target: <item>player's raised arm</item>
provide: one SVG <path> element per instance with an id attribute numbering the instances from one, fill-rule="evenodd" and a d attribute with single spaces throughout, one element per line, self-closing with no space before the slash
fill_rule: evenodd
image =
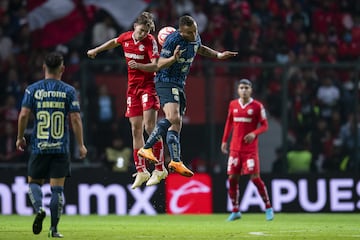
<path id="1" fill-rule="evenodd" d="M 115 48 L 120 45 L 117 41 L 117 38 L 113 38 L 104 43 L 99 46 L 89 50 L 87 52 L 88 57 L 93 58 L 91 59 L 95 58 L 98 53 Z"/>
<path id="2" fill-rule="evenodd" d="M 229 51 L 219 52 L 215 50 L 214 50 L 209 47 L 202 45 L 201 45 L 197 52 L 199 55 L 212 58 L 216 58 L 222 60 L 227 59 L 231 57 L 234 57 L 238 55 L 238 52 Z"/>

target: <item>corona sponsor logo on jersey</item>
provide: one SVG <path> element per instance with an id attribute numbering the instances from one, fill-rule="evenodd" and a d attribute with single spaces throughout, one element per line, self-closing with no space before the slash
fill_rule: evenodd
<path id="1" fill-rule="evenodd" d="M 167 177 L 166 182 L 166 209 L 167 213 L 174 214 L 194 213 L 201 214 L 208 213 L 212 213 L 212 190 L 211 179 L 209 175 L 205 174 L 196 174 L 190 179 L 176 174 L 172 174 Z"/>
<path id="2" fill-rule="evenodd" d="M 132 53 L 125 53 L 125 56 L 126 58 L 135 59 L 141 60 L 144 59 L 144 55 L 140 55 Z"/>
<path id="3" fill-rule="evenodd" d="M 34 98 L 38 100 L 42 100 L 44 98 L 54 97 L 57 98 L 66 98 L 66 92 L 58 91 L 46 91 L 43 89 L 39 89 L 38 91 L 37 89 L 34 95 Z"/>

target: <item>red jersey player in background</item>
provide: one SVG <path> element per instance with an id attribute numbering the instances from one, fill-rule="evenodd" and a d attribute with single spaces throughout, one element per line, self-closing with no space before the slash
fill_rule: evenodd
<path id="1" fill-rule="evenodd" d="M 125 32 L 95 48 L 88 50 L 87 55 L 91 58 L 95 58 L 98 53 L 118 47 L 122 46 L 128 67 L 127 109 L 125 116 L 128 117 L 131 124 L 133 143 L 133 155 L 135 164 L 137 171 L 135 180 L 131 189 L 139 188 L 145 181 L 147 186 L 156 184 L 167 177 L 168 173 L 164 166 L 163 147 L 162 141 L 158 141 L 153 147 L 153 151 L 159 161 L 153 161 L 155 167 L 150 179 L 150 174 L 146 168 L 145 160 L 137 155 L 138 149 L 144 145 L 144 129 L 149 135 L 153 130 L 157 120 L 157 114 L 160 107 L 159 99 L 155 90 L 154 79 L 155 72 L 157 71 L 157 61 L 159 54 L 157 42 L 150 32 L 155 30 L 155 26 L 152 14 L 144 11 L 137 19 L 134 24 L 134 30 Z"/>
<path id="2" fill-rule="evenodd" d="M 250 179 L 255 185 L 265 204 L 266 210 L 266 220 L 272 220 L 274 216 L 273 210 L 269 198 L 266 187 L 260 176 L 260 167 L 258 151 L 258 135 L 268 130 L 268 124 L 264 107 L 261 102 L 255 100 L 251 97 L 252 91 L 252 83 L 247 79 L 240 79 L 238 86 L 238 92 L 239 98 L 231 101 L 229 105 L 227 118 L 222 140 L 221 151 L 225 154 L 229 154 L 227 170 L 229 185 L 228 193 L 233 206 L 232 212 L 228 218 L 228 221 L 233 221 L 241 218 L 239 206 L 239 184 L 240 176 L 245 175 L 250 175 Z M 230 154 L 228 150 L 228 139 L 232 130 L 232 136 L 230 146 Z"/>

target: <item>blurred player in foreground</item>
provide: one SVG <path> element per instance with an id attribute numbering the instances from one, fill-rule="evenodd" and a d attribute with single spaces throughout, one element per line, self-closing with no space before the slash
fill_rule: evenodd
<path id="1" fill-rule="evenodd" d="M 153 15 L 147 12 L 143 12 L 137 19 L 134 24 L 134 30 L 120 34 L 117 38 L 112 39 L 97 47 L 87 51 L 87 55 L 91 58 L 95 58 L 98 53 L 118 47 L 122 46 L 128 66 L 127 110 L 125 116 L 129 118 L 131 125 L 133 141 L 133 154 L 135 165 L 137 171 L 135 180 L 131 189 L 139 188 L 145 181 L 147 186 L 158 184 L 161 180 L 167 178 L 168 172 L 164 166 L 163 147 L 162 141 L 157 142 L 153 147 L 154 152 L 156 159 L 148 159 L 155 164 L 155 168 L 151 176 L 146 167 L 145 159 L 137 155 L 138 151 L 144 144 L 144 128 L 149 135 L 153 130 L 157 120 L 157 116 L 160 105 L 159 99 L 155 90 L 154 79 L 155 72 L 157 71 L 157 61 L 159 57 L 158 45 L 155 39 L 149 32 L 155 30 Z"/>
<path id="2" fill-rule="evenodd" d="M 271 221 L 274 217 L 273 210 L 269 198 L 266 187 L 260 176 L 260 166 L 258 150 L 258 136 L 268 130 L 268 124 L 265 110 L 262 104 L 251 97 L 252 91 L 252 83 L 247 79 L 240 79 L 238 86 L 238 92 L 239 98 L 231 101 L 229 105 L 227 118 L 222 140 L 221 151 L 225 154 L 229 154 L 227 142 L 232 131 L 227 171 L 229 184 L 228 194 L 233 206 L 232 212 L 228 218 L 228 221 L 233 221 L 242 217 L 239 208 L 239 184 L 240 176 L 245 175 L 250 175 L 250 179 L 255 185 L 265 205 L 266 211 L 266 219 Z"/>
<path id="3" fill-rule="evenodd" d="M 51 219 L 51 225 L 48 237 L 61 238 L 64 236 L 59 233 L 57 228 L 63 208 L 63 193 L 65 178 L 70 176 L 69 128 L 68 119 L 70 117 L 71 122 L 75 137 L 79 146 L 80 158 L 85 158 L 87 151 L 83 141 L 83 134 L 82 121 L 80 115 L 80 108 L 75 88 L 61 81 L 61 78 L 65 68 L 63 64 L 64 63 L 63 56 L 58 53 L 54 52 L 47 55 L 43 66 L 45 73 L 45 79 L 39 81 L 27 87 L 23 98 L 22 105 L 18 120 L 18 131 L 16 144 L 16 148 L 23 151 L 26 146 L 26 142 L 24 134 L 30 115 L 33 114 L 35 118 L 34 128 L 31 139 L 31 153 L 28 165 L 29 196 L 32 204 L 36 212 L 36 216 L 33 225 L 33 234 L 39 234 L 42 229 L 42 224 L 46 214 L 42 204 L 42 195 L 41 185 L 50 177 L 51 195 L 50 205 Z"/>
<path id="4" fill-rule="evenodd" d="M 206 46 L 202 45 L 195 20 L 190 16 L 185 15 L 179 18 L 179 29 L 166 37 L 158 63 L 159 70 L 156 75 L 155 80 L 155 84 L 156 90 L 159 96 L 161 105 L 165 114 L 165 118 L 159 121 L 144 146 L 138 152 L 139 156 L 153 161 L 157 161 L 157 157 L 153 153 L 151 148 L 164 137 L 166 139 L 170 154 L 171 161 L 168 166 L 169 169 L 187 177 L 193 176 L 193 172 L 186 167 L 181 160 L 180 137 L 180 132 L 182 124 L 182 117 L 185 113 L 186 104 L 185 87 L 185 83 L 193 61 L 197 53 L 203 56 L 221 59 L 226 59 L 237 55 L 237 52 L 225 51 L 221 53 Z"/>

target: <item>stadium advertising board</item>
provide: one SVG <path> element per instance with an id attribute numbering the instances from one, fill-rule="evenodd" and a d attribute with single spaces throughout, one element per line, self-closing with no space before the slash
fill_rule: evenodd
<path id="1" fill-rule="evenodd" d="M 220 213 L 229 211 L 230 203 L 227 197 L 227 183 L 225 175 L 215 175 L 197 174 L 192 178 L 185 178 L 174 174 L 169 176 L 165 182 L 155 186 L 138 188 L 134 190 L 130 189 L 133 179 L 130 174 L 115 173 L 96 169 L 73 170 L 73 176 L 69 178 L 65 186 L 65 200 L 64 213 L 69 215 L 76 214 L 85 215 L 94 214 L 105 215 L 109 214 L 124 215 L 134 215 L 143 214 L 152 215 L 166 212 L 172 214 L 195 213 Z M 277 176 L 262 174 L 263 179 L 267 186 L 274 210 L 278 212 L 360 212 L 360 181 L 358 177 L 344 176 L 299 175 L 293 176 Z M 27 195 L 27 184 L 24 170 L 0 170 L 0 214 L 13 214 L 28 215 L 34 214 Z M 241 211 L 248 212 L 258 212 L 263 210 L 263 204 L 261 199 L 258 195 L 255 186 L 244 178 L 240 185 L 241 203 Z M 44 203 L 47 208 L 50 200 L 50 186 L 46 183 L 43 187 L 44 191 Z"/>
<path id="2" fill-rule="evenodd" d="M 166 212 L 170 214 L 208 214 L 213 212 L 212 201 L 212 183 L 210 175 L 206 174 L 196 174 L 190 178 L 186 178 L 177 174 L 170 174 L 166 180 L 165 190 L 166 194 Z"/>

